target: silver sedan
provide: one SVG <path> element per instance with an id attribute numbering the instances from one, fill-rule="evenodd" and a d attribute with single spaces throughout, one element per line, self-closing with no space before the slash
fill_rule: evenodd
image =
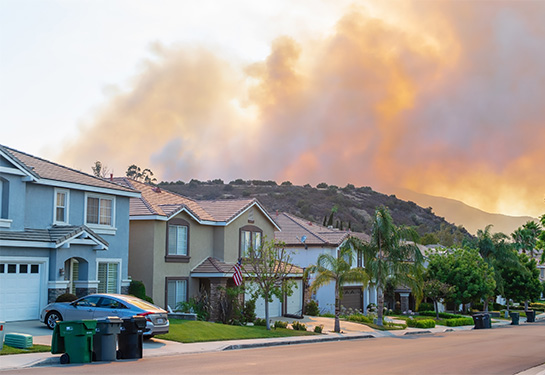
<path id="1" fill-rule="evenodd" d="M 146 328 L 144 332 L 144 337 L 151 337 L 154 335 L 168 333 L 169 329 L 169 322 L 167 312 L 161 308 L 150 303 L 133 296 L 117 294 L 93 294 L 81 298 L 71 302 L 57 302 L 49 304 L 41 311 L 40 320 L 52 330 L 55 326 L 57 321 L 70 320 L 95 319 L 102 319 L 111 316 L 116 316 L 120 318 L 128 318 L 137 315 L 146 317 Z"/>

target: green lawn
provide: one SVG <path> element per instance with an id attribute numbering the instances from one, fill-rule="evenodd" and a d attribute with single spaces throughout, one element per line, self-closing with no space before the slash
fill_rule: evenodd
<path id="1" fill-rule="evenodd" d="M 265 327 L 259 326 L 237 326 L 199 321 L 195 321 L 170 319 L 170 328 L 168 334 L 160 335 L 156 336 L 157 338 L 185 343 L 245 339 L 261 338 L 282 337 L 306 335 L 315 335 L 315 332 L 305 331 L 297 331 L 290 329 L 272 329 L 268 332 Z"/>
<path id="2" fill-rule="evenodd" d="M 40 345 L 36 344 L 31 347 L 32 348 L 25 349 L 13 348 L 15 347 L 8 346 L 4 344 L 3 349 L 0 351 L 0 355 L 21 354 L 27 353 L 44 352 L 49 352 L 51 351 L 51 347 L 46 345 Z"/>

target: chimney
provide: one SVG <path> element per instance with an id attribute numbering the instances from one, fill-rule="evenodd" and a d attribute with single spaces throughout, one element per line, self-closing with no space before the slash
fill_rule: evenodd
<path id="1" fill-rule="evenodd" d="M 110 173 L 110 181 L 113 181 L 113 173 Z"/>

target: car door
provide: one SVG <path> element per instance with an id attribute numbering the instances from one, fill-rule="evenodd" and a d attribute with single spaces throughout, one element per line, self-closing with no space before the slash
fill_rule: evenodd
<path id="1" fill-rule="evenodd" d="M 64 320 L 72 320 L 93 319 L 96 307 L 101 297 L 99 296 L 89 296 L 78 300 L 71 304 L 71 307 L 67 309 Z"/>
<path id="2" fill-rule="evenodd" d="M 94 309 L 94 314 L 93 318 L 98 319 L 105 318 L 110 316 L 125 317 L 127 314 L 127 307 L 121 302 L 115 299 L 107 297 L 102 297 L 99 302 L 95 310 Z"/>

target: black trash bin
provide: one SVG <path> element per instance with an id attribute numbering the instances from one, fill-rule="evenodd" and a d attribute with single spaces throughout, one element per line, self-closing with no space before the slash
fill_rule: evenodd
<path id="1" fill-rule="evenodd" d="M 517 312 L 511 312 L 510 315 L 512 319 L 512 321 L 511 325 L 519 325 L 519 313 Z"/>
<path id="2" fill-rule="evenodd" d="M 483 314 L 475 314 L 471 317 L 473 317 L 474 323 L 474 329 L 481 329 L 485 328 L 483 322 Z"/>
<path id="3" fill-rule="evenodd" d="M 484 313 L 483 315 L 482 313 L 483 327 L 483 328 L 488 329 L 486 328 L 491 328 L 491 319 L 490 314 L 486 313 Z"/>
<path id="4" fill-rule="evenodd" d="M 533 310 L 527 310 L 529 311 L 525 311 L 527 320 L 525 321 L 530 322 L 535 322 L 535 311 Z"/>
<path id="5" fill-rule="evenodd" d="M 117 336 L 120 332 L 123 320 L 118 317 L 109 317 L 97 321 L 96 331 L 93 342 L 93 361 L 114 361 L 117 357 Z"/>
<path id="6" fill-rule="evenodd" d="M 118 338 L 118 346 L 117 359 L 133 359 L 142 358 L 143 354 L 143 332 L 146 326 L 146 321 L 145 317 L 139 316 L 135 316 L 128 318 L 124 318 L 123 321 Z"/>

